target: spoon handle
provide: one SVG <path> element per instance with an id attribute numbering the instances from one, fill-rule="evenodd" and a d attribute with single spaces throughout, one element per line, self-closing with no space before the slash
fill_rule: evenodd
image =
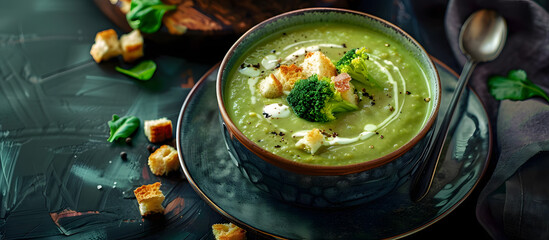
<path id="1" fill-rule="evenodd" d="M 410 189 L 410 196 L 412 201 L 418 201 L 425 197 L 431 186 L 443 147 L 448 134 L 448 130 L 457 105 L 462 95 L 464 89 L 476 65 L 475 61 L 468 60 L 463 69 L 447 109 L 441 124 L 430 136 L 427 146 L 420 156 L 422 163 L 411 184 Z M 433 154 L 435 150 L 438 150 L 437 154 Z"/>

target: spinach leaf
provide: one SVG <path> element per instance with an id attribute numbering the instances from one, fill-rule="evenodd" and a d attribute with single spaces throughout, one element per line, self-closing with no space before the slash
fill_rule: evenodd
<path id="1" fill-rule="evenodd" d="M 130 10 L 126 16 L 128 22 L 130 26 L 134 29 L 138 29 L 145 33 L 153 33 L 157 31 L 161 26 L 162 22 L 162 18 L 165 13 L 170 10 L 176 9 L 178 5 L 168 5 L 164 4 L 161 0 L 131 0 Z"/>
<path id="2" fill-rule="evenodd" d="M 150 60 L 145 60 L 140 63 L 136 66 L 130 69 L 124 69 L 120 67 L 114 67 L 117 71 L 137 79 L 145 81 L 151 79 L 157 67 L 156 63 L 154 61 Z"/>
<path id="3" fill-rule="evenodd" d="M 108 125 L 110 129 L 110 136 L 108 139 L 109 142 L 112 142 L 116 140 L 116 139 L 129 137 L 139 126 L 140 124 L 140 119 L 134 116 L 126 116 L 121 118 L 115 114 L 113 116 L 111 121 L 108 121 Z"/>
<path id="4" fill-rule="evenodd" d="M 525 71 L 520 69 L 518 70 L 510 70 L 507 77 L 499 76 L 494 76 L 489 78 L 488 85 L 490 94 L 496 99 L 499 100 L 507 99 L 512 100 L 524 100 L 532 97 L 539 96 L 543 98 L 549 102 L 549 96 L 538 86 L 529 80 Z"/>

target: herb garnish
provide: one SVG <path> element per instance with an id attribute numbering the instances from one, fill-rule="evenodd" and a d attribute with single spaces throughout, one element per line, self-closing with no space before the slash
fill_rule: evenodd
<path id="1" fill-rule="evenodd" d="M 106 141 L 112 142 L 120 138 L 125 138 L 130 136 L 140 125 L 140 121 L 137 117 L 133 116 L 127 116 L 120 118 L 117 114 L 113 115 L 113 116 L 111 121 L 108 121 L 108 125 L 110 129 L 110 137 Z"/>
<path id="2" fill-rule="evenodd" d="M 157 31 L 161 27 L 162 21 L 163 16 L 167 11 L 176 9 L 178 5 L 168 5 L 164 4 L 161 0 L 131 0 L 130 10 L 126 16 L 128 22 L 130 26 L 134 29 L 138 29 L 145 33 L 153 33 Z"/>
<path id="3" fill-rule="evenodd" d="M 139 63 L 139 64 L 134 67 L 130 69 L 124 69 L 120 67 L 116 66 L 115 68 L 117 71 L 122 73 L 140 80 L 144 80 L 145 81 L 151 79 L 157 67 L 156 63 L 154 61 L 150 60 L 146 60 Z"/>
<path id="4" fill-rule="evenodd" d="M 527 78 L 527 73 L 523 70 L 519 69 L 509 71 L 507 77 L 501 76 L 493 76 L 489 78 L 488 85 L 490 94 L 496 99 L 499 100 L 509 99 L 510 100 L 524 100 L 535 96 L 539 96 L 543 98 L 549 102 L 549 96 L 542 89 Z"/>

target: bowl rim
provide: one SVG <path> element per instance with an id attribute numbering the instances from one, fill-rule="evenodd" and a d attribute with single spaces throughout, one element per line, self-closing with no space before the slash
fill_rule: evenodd
<path id="1" fill-rule="evenodd" d="M 261 22 L 248 30 L 233 44 L 224 57 L 220 65 L 216 81 L 216 94 L 217 102 L 221 116 L 230 136 L 231 140 L 235 138 L 241 143 L 250 151 L 263 160 L 273 165 L 294 173 L 306 175 L 343 175 L 350 174 L 372 169 L 386 164 L 396 159 L 406 153 L 422 139 L 432 128 L 438 114 L 441 101 L 441 86 L 439 74 L 430 56 L 420 43 L 402 29 L 386 20 L 363 12 L 339 8 L 316 7 L 300 9 L 277 15 Z M 437 86 L 435 86 L 436 100 L 433 111 L 431 113 L 428 120 L 418 134 L 414 136 L 411 140 L 394 151 L 381 157 L 374 159 L 358 163 L 343 165 L 332 166 L 303 163 L 291 160 L 277 155 L 261 147 L 254 142 L 250 140 L 238 129 L 229 116 L 223 100 L 223 89 L 222 78 L 229 61 L 234 54 L 235 49 L 252 33 L 266 25 L 281 18 L 288 17 L 295 15 L 300 15 L 307 12 L 329 12 L 348 13 L 358 15 L 375 20 L 395 30 L 402 36 L 408 39 L 411 43 L 419 48 L 427 57 L 426 62 L 434 71 L 436 77 L 435 82 Z"/>

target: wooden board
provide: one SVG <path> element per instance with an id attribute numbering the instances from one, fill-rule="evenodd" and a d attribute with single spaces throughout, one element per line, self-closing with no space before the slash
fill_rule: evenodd
<path id="1" fill-rule="evenodd" d="M 289 11 L 302 8 L 315 7 L 340 7 L 344 8 L 349 6 L 348 1 L 340 0 L 320 0 L 314 1 L 292 0 L 263 1 L 251 0 L 226 0 L 222 1 L 210 0 L 164 0 L 165 4 L 170 4 L 178 5 L 177 9 L 166 13 L 163 22 L 170 21 L 186 27 L 188 31 L 181 35 L 214 35 L 241 34 L 256 24 L 270 17 Z M 124 5 L 124 1 L 110 0 L 94 0 L 99 9 L 104 13 L 119 27 L 126 31 L 132 31 L 126 20 L 125 14 L 121 9 Z M 151 35 L 169 34 L 178 35 L 166 29 L 166 24 L 163 25 L 159 32 Z"/>
<path id="2" fill-rule="evenodd" d="M 145 39 L 150 43 L 156 44 L 155 49 L 166 50 L 170 53 L 178 53 L 195 57 L 206 54 L 215 57 L 223 56 L 228 49 L 240 35 L 258 23 L 273 16 L 292 10 L 311 7 L 333 7 L 346 8 L 351 4 L 346 0 L 321 0 L 315 1 L 293 0 L 262 1 L 254 0 L 225 0 L 221 1 L 211 0 L 163 0 L 167 4 L 174 4 L 178 5 L 177 9 L 166 13 L 164 17 L 161 29 L 155 33 L 149 34 L 144 34 Z M 123 2 L 119 0 L 93 0 L 101 11 L 123 31 L 129 32 L 133 29 L 128 25 L 123 9 Z M 167 26 L 167 22 L 181 25 L 188 29 L 185 33 L 178 35 L 170 32 Z"/>

